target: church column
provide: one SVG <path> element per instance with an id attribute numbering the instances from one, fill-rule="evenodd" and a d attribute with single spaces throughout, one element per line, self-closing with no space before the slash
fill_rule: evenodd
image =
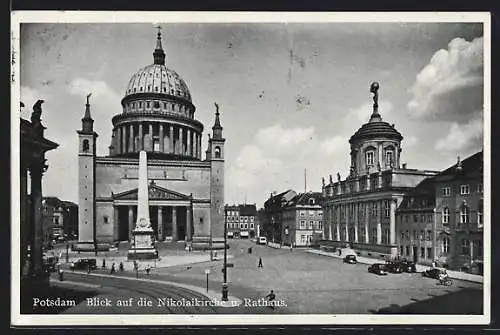
<path id="1" fill-rule="evenodd" d="M 129 233 L 128 236 L 130 242 L 132 239 L 132 232 L 134 227 L 133 216 L 133 206 L 129 205 L 128 208 L 128 228 Z"/>
<path id="2" fill-rule="evenodd" d="M 121 128 L 122 136 L 121 135 L 122 141 L 122 153 L 126 153 L 127 152 L 126 139 L 126 125 L 123 125 L 119 128 Z"/>
<path id="3" fill-rule="evenodd" d="M 161 122 L 159 125 L 159 128 L 160 150 L 161 153 L 164 153 L 164 130 L 163 125 Z"/>
<path id="4" fill-rule="evenodd" d="M 163 210 L 162 206 L 158 206 L 158 221 L 157 230 L 158 241 L 163 241 Z"/>
<path id="5" fill-rule="evenodd" d="M 193 142 L 194 148 L 194 152 L 193 157 L 198 158 L 198 151 L 199 153 L 198 144 L 198 135 L 195 131 L 194 134 Z"/>
<path id="6" fill-rule="evenodd" d="M 174 130 L 173 125 L 170 125 L 169 130 L 169 150 L 171 154 L 173 154 L 175 153 L 174 146 Z"/>
<path id="7" fill-rule="evenodd" d="M 179 153 L 180 155 L 184 155 L 184 151 L 183 132 L 183 128 L 181 127 L 179 127 Z"/>
<path id="8" fill-rule="evenodd" d="M 119 240 L 119 223 L 120 225 L 119 218 L 119 208 L 116 204 L 115 206 L 113 206 L 114 209 L 113 214 L 114 212 L 113 221 L 114 226 L 113 227 L 113 238 L 115 241 Z"/>
<path id="9" fill-rule="evenodd" d="M 332 233 L 333 215 L 333 206 L 329 206 L 328 209 L 328 215 L 326 216 L 328 219 L 328 240 L 332 240 Z"/>
<path id="10" fill-rule="evenodd" d="M 175 206 L 173 206 L 172 209 L 172 239 L 173 241 L 177 241 L 178 240 L 177 221 L 177 211 Z"/>
<path id="11" fill-rule="evenodd" d="M 378 202 L 376 202 L 377 208 L 376 216 L 377 228 L 377 244 L 382 244 L 382 229 L 381 222 L 382 202 L 380 201 Z"/>
<path id="12" fill-rule="evenodd" d="M 188 156 L 192 156 L 191 138 L 191 131 L 188 127 L 187 132 L 187 154 Z"/>
<path id="13" fill-rule="evenodd" d="M 384 166 L 383 152 L 382 143 L 378 143 L 378 161 L 380 165 L 381 168 L 385 167 Z"/>
<path id="14" fill-rule="evenodd" d="M 341 241 L 340 236 L 340 231 L 341 213 L 341 205 L 339 204 L 336 209 L 337 213 L 337 222 L 336 227 L 337 241 Z"/>
<path id="15" fill-rule="evenodd" d="M 148 140 L 150 147 L 146 150 L 153 152 L 154 150 L 153 133 L 153 123 L 149 123 L 149 131 L 148 135 L 149 141 Z"/>
<path id="16" fill-rule="evenodd" d="M 345 207 L 345 238 L 346 242 L 349 242 L 349 222 L 351 218 L 350 218 L 349 214 L 351 214 L 350 212 L 351 208 L 351 204 L 347 204 Z"/>
<path id="17" fill-rule="evenodd" d="M 133 124 L 130 124 L 129 127 L 129 147 L 128 151 L 130 152 L 134 152 L 134 128 Z"/>
<path id="18" fill-rule="evenodd" d="M 370 243 L 369 236 L 369 227 L 370 229 L 369 222 L 369 202 L 365 202 L 364 204 L 365 210 L 365 224 L 364 222 L 365 228 L 365 243 L 368 244 Z"/>
<path id="19" fill-rule="evenodd" d="M 391 199 L 390 202 L 390 244 L 393 245 L 396 243 L 396 208 L 397 204 L 396 203 L 396 199 Z"/>
<path id="20" fill-rule="evenodd" d="M 115 138 L 115 143 L 116 147 L 115 148 L 115 153 L 120 154 L 121 152 L 121 132 L 120 127 L 116 127 L 115 130 L 116 137 Z"/>
<path id="21" fill-rule="evenodd" d="M 142 123 L 139 123 L 139 146 L 138 151 L 142 151 L 144 148 L 143 130 L 143 126 Z"/>
<path id="22" fill-rule="evenodd" d="M 191 203 L 190 205 L 186 207 L 186 241 L 191 241 L 192 239 L 192 229 L 191 224 L 192 212 Z"/>
<path id="23" fill-rule="evenodd" d="M 30 231 L 31 235 L 30 242 L 31 256 L 32 258 L 30 264 L 30 274 L 35 275 L 43 273 L 43 243 L 42 202 L 42 187 L 43 161 L 36 163 L 30 167 L 31 188 Z"/>
<path id="24" fill-rule="evenodd" d="M 359 203 L 355 203 L 353 204 L 354 208 L 354 242 L 357 243 L 358 243 L 358 222 L 359 218 L 358 217 Z"/>

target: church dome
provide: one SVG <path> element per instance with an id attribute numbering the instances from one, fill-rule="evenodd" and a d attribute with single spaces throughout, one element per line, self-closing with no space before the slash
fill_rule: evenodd
<path id="1" fill-rule="evenodd" d="M 180 77 L 178 73 L 168 68 L 163 64 L 152 64 L 142 68 L 133 75 L 130 80 L 126 89 L 125 96 L 136 94 L 158 94 L 167 95 L 191 102 L 191 94 L 184 80 Z"/>
<path id="2" fill-rule="evenodd" d="M 389 123 L 385 122 L 378 118 L 372 116 L 369 122 L 361 126 L 351 137 L 349 141 L 351 143 L 361 140 L 366 139 L 370 139 L 374 138 L 379 137 L 401 141 L 403 138 L 401 134 L 394 128 L 394 125 L 390 125 Z"/>

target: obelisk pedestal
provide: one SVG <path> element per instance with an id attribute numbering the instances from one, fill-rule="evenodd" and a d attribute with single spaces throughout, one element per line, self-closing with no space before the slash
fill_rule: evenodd
<path id="1" fill-rule="evenodd" d="M 132 243 L 128 252 L 128 259 L 135 259 L 139 260 L 144 259 L 152 259 L 157 258 L 157 251 L 154 245 L 154 233 L 151 224 L 149 214 L 148 184 L 147 175 L 147 156 L 145 151 L 140 151 L 139 156 L 138 186 L 137 209 L 137 219 L 135 227 L 132 232 Z"/>

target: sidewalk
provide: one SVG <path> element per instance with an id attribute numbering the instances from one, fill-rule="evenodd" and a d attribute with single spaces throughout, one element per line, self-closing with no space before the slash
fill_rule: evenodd
<path id="1" fill-rule="evenodd" d="M 176 282 L 158 279 L 144 278 L 136 278 L 128 274 L 114 275 L 102 273 L 97 273 L 93 272 L 89 274 L 85 272 L 76 271 L 72 273 L 88 276 L 107 278 L 118 278 L 123 280 L 136 281 L 166 285 L 182 288 L 195 292 L 206 297 L 210 300 L 217 300 L 220 307 L 237 307 L 242 304 L 242 300 L 234 296 L 230 295 L 228 297 L 228 302 L 221 301 L 221 293 L 209 289 L 207 293 L 206 287 L 204 288 L 197 286 Z M 71 281 L 65 280 L 61 282 L 57 279 L 51 278 L 50 283 L 54 285 L 70 285 L 85 286 L 95 288 L 100 287 L 100 285 L 89 284 L 81 282 Z"/>
<path id="2" fill-rule="evenodd" d="M 483 276 L 477 275 L 456 271 L 447 270 L 450 278 L 479 283 L 483 283 Z M 344 250 L 348 249 L 342 249 L 342 256 L 340 256 L 336 253 L 313 249 L 308 249 L 304 251 L 314 254 L 342 259 L 347 254 Z M 360 256 L 356 256 L 358 262 L 364 264 L 369 264 L 380 263 L 384 261 L 382 260 Z M 416 268 L 417 272 L 424 272 L 432 267 L 416 264 Z"/>

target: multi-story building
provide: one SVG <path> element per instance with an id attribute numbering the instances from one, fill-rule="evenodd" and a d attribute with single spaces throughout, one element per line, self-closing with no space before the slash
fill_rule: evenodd
<path id="1" fill-rule="evenodd" d="M 369 121 L 354 133 L 349 140 L 351 164 L 349 175 L 343 180 L 338 172 L 336 183 L 330 174 L 330 184 L 325 183 L 324 178 L 322 188 L 324 199 L 323 204 L 325 240 L 320 243 L 326 246 L 336 248 L 347 245 L 364 255 L 378 257 L 396 257 L 398 253 L 398 247 L 396 241 L 396 210 L 403 200 L 404 195 L 426 178 L 434 176 L 438 172 L 406 168 L 406 164 L 401 164 L 401 157 L 403 136 L 396 130 L 395 126 L 383 121 L 378 111 L 378 83 L 373 83 L 370 90 L 374 95 L 373 111 Z"/>
<path id="2" fill-rule="evenodd" d="M 483 260 L 483 153 L 479 152 L 462 161 L 459 159 L 457 163 L 433 177 L 423 181 L 411 192 L 406 195 L 397 211 L 397 240 L 400 256 L 424 264 L 435 262 L 440 266 L 481 273 Z"/>
<path id="3" fill-rule="evenodd" d="M 158 242 L 183 240 L 192 243 L 194 249 L 204 249 L 210 245 L 214 248 L 224 248 L 224 189 L 225 143 L 218 105 L 216 104 L 215 121 L 208 138 L 205 160 L 202 156 L 202 138 L 204 125 L 195 118 L 196 107 L 193 103 L 191 94 L 186 83 L 176 71 L 167 66 L 166 55 L 163 49 L 161 35 L 158 31 L 153 57 L 153 63 L 140 68 L 131 77 L 126 87 L 119 111 L 111 119 L 113 127 L 108 156 L 98 156 L 96 152 L 97 134 L 94 130 L 88 95 L 81 129 L 77 131 L 79 144 L 78 152 L 79 170 L 79 250 L 91 250 L 95 248 L 107 248 L 115 241 L 130 241 L 137 219 L 139 152 L 147 151 L 149 211 L 154 237 Z"/>
<path id="4" fill-rule="evenodd" d="M 266 236 L 268 240 L 274 243 L 281 243 L 284 241 L 285 231 L 285 227 L 283 224 L 283 209 L 289 201 L 290 201 L 298 194 L 294 191 L 290 189 L 278 194 L 271 194 L 269 199 L 264 202 L 264 222 L 262 222 L 262 230 L 260 233 L 261 236 Z"/>
<path id="5" fill-rule="evenodd" d="M 437 224 L 435 214 L 435 200 L 434 183 L 432 178 L 427 178 L 405 196 L 396 212 L 396 221 L 397 227 L 396 238 L 399 250 L 399 256 L 414 261 L 415 263 L 430 264 L 436 260 L 437 243 L 449 233 L 445 231 L 441 225 Z"/>
<path id="6" fill-rule="evenodd" d="M 483 219 L 483 152 L 481 151 L 462 161 L 458 160 L 456 164 L 440 173 L 434 180 L 436 199 L 436 221 L 441 225 L 446 233 L 438 237 L 441 242 L 441 248 L 437 250 L 439 259 L 451 268 L 482 273 L 483 265 Z"/>
<path id="7" fill-rule="evenodd" d="M 43 210 L 43 220 L 44 242 L 46 244 L 53 240 L 57 240 L 59 238 L 74 238 L 78 231 L 78 205 L 68 201 L 63 201 L 56 197 L 44 197 L 42 202 Z"/>
<path id="8" fill-rule="evenodd" d="M 232 234 L 236 238 L 253 238 L 256 234 L 257 209 L 255 204 L 244 204 L 242 205 L 226 205 L 225 210 L 227 229 L 228 233 Z"/>
<path id="9" fill-rule="evenodd" d="M 310 192 L 297 194 L 293 191 L 288 191 L 272 197 L 265 203 L 265 209 L 267 203 L 268 215 L 271 219 L 271 232 L 274 232 L 274 241 L 281 244 L 291 246 L 308 246 L 323 238 L 323 211 L 321 206 L 322 196 L 321 192 Z M 270 235 L 269 237 L 273 238 L 273 234 Z"/>

